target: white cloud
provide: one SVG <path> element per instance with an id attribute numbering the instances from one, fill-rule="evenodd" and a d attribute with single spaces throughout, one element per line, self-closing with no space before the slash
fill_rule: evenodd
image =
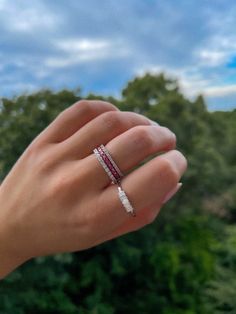
<path id="1" fill-rule="evenodd" d="M 222 51 L 202 49 L 199 53 L 200 64 L 202 65 L 214 67 L 217 66 L 224 64 L 228 59 L 228 52 Z"/>
<path id="2" fill-rule="evenodd" d="M 21 32 L 31 32 L 35 30 L 36 29 L 48 28 L 52 28 L 53 27 L 55 23 L 55 19 L 52 15 L 48 14 L 45 12 L 39 12 L 33 9 L 27 9 L 21 13 L 19 13 L 16 19 L 15 16 L 8 17 L 9 21 L 8 28 L 14 31 Z"/>
<path id="3" fill-rule="evenodd" d="M 212 97 L 223 97 L 236 94 L 236 84 L 231 84 L 233 85 L 221 86 L 214 86 L 207 88 L 205 88 L 204 93 L 205 96 Z"/>
<path id="4" fill-rule="evenodd" d="M 141 76 L 147 72 L 157 74 L 161 72 L 167 73 L 169 77 L 173 79 L 177 79 L 180 88 L 185 95 L 191 98 L 201 94 L 207 97 L 223 97 L 232 95 L 236 94 L 236 84 L 229 85 L 225 86 L 220 85 L 216 85 L 213 79 L 209 79 L 200 71 L 191 67 L 181 68 L 176 68 L 176 69 L 158 66 L 150 66 L 150 65 L 139 69 L 135 74 Z"/>
<path id="5" fill-rule="evenodd" d="M 236 18 L 236 3 L 232 0 L 225 2 L 220 0 L 215 4 L 202 0 L 198 2 L 190 1 L 169 4 L 168 2 L 155 0 L 150 5 L 149 1 L 133 0 L 120 3 L 112 1 L 97 2 L 93 0 L 84 1 L 73 1 L 17 0 L 10 2 L 6 0 L 0 0 L 0 43 L 1 47 L 0 58 L 0 87 L 10 94 L 30 83 L 40 86 L 58 87 L 63 86 L 66 77 L 68 86 L 81 85 L 84 89 L 94 90 L 98 93 L 105 90 L 113 95 L 134 75 L 141 75 L 148 71 L 155 73 L 165 72 L 174 78 L 178 79 L 181 89 L 187 96 L 192 97 L 200 93 L 213 100 L 217 96 L 223 104 L 223 97 L 230 95 L 235 99 L 235 86 L 236 82 L 234 69 L 226 66 L 236 57 L 236 34 L 234 30 Z M 194 11 L 194 16 L 188 13 Z"/>
<path id="6" fill-rule="evenodd" d="M 100 39 L 76 38 L 71 39 L 64 39 L 60 41 L 55 42 L 54 44 L 63 55 L 61 56 L 56 56 L 45 59 L 45 65 L 49 67 L 61 68 L 87 62 L 95 61 L 104 59 L 117 58 L 128 56 L 130 52 L 128 48 L 120 41 L 116 41 Z"/>
<path id="7" fill-rule="evenodd" d="M 9 82 L 1 83 L 0 95 L 3 94 L 2 91 L 10 89 L 15 92 L 12 94 L 15 94 L 19 92 L 21 93 L 28 92 L 32 92 L 36 90 L 37 88 L 38 87 L 34 84 L 30 83 L 24 83 L 13 81 Z"/>
<path id="8" fill-rule="evenodd" d="M 211 81 L 207 79 L 188 76 L 186 75 L 184 76 L 179 78 L 179 85 L 182 91 L 189 97 L 194 97 L 200 94 L 204 94 L 204 90 L 207 88 L 205 87 L 211 84 Z"/>
<path id="9" fill-rule="evenodd" d="M 208 44 L 207 44 L 194 52 L 195 59 L 199 66 L 212 67 L 218 67 L 226 64 L 236 53 L 236 36 L 229 36 L 231 35 L 227 36 L 229 37 L 215 36 L 211 39 L 210 37 Z"/>
<path id="10" fill-rule="evenodd" d="M 196 49 L 193 53 L 196 61 L 200 66 L 211 67 L 216 67 L 224 65 L 236 54 L 236 37 L 234 29 L 235 29 L 236 13 L 236 6 L 232 6 L 232 8 L 227 10 L 227 12 L 223 11 L 218 11 L 210 14 L 210 17 L 208 21 L 208 26 L 211 31 L 206 39 L 201 46 Z"/>
<path id="11" fill-rule="evenodd" d="M 75 52 L 75 53 L 84 51 L 85 52 L 90 52 L 96 50 L 103 50 L 109 48 L 112 44 L 111 42 L 107 40 L 91 39 L 87 39 L 73 38 L 75 39 L 70 39 L 62 40 L 56 43 L 56 46 L 66 52 Z"/>
<path id="12" fill-rule="evenodd" d="M 43 6 L 42 2 L 37 1 L 36 3 L 34 0 L 31 6 L 24 6 L 24 1 L 18 0 L 13 3 L 8 3 L 4 0 L 0 0 L 0 26 L 4 24 L 4 28 L 12 32 L 33 32 L 36 30 L 42 30 L 46 28 L 48 30 L 53 29 L 56 25 L 58 21 L 57 17 L 54 13 L 49 11 L 45 6 Z"/>
<path id="13" fill-rule="evenodd" d="M 202 73 L 190 66 L 188 67 L 176 68 L 164 66 L 148 65 L 146 66 L 141 68 L 136 71 L 135 70 L 135 75 L 137 75 L 141 76 L 145 74 L 147 72 L 154 74 L 159 74 L 157 73 L 163 72 L 167 74 L 170 78 L 178 80 L 178 84 L 183 93 L 187 95 L 189 97 L 193 97 L 201 93 L 203 93 L 204 89 L 212 83 L 211 80 L 208 79 L 203 76 Z"/>

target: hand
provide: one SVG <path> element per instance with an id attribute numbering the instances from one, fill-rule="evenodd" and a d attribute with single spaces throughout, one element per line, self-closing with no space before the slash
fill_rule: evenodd
<path id="1" fill-rule="evenodd" d="M 181 176 L 186 168 L 186 159 L 180 152 L 175 150 L 175 135 L 167 128 L 152 124 L 146 117 L 132 112 L 122 112 L 110 103 L 99 101 L 80 101 L 64 111 L 41 133 L 35 139 L 18 160 L 0 187 L 0 276 L 4 276 L 24 262 L 34 257 L 63 252 L 71 252 L 85 249 L 121 235 L 138 229 L 153 221 L 161 208 L 163 201 L 170 192 L 176 190 Z M 110 184 L 110 180 L 93 153 L 93 149 L 103 143 L 106 146 L 121 170 L 126 175 L 122 180 L 122 185 L 136 211 L 136 218 L 129 216 L 124 209 L 118 197 L 117 186 Z M 146 157 L 161 151 L 166 152 L 156 157 L 134 170 Z"/>

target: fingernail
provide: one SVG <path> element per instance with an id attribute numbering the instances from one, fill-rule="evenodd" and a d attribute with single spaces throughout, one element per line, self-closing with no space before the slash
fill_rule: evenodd
<path id="1" fill-rule="evenodd" d="M 177 140 L 176 135 L 173 131 L 172 134 L 175 142 L 175 144 Z"/>
<path id="2" fill-rule="evenodd" d="M 168 193 L 164 199 L 162 203 L 163 204 L 167 203 L 178 191 L 181 187 L 182 185 L 181 181 L 180 183 L 177 184 L 176 187 L 169 192 Z"/>
<path id="3" fill-rule="evenodd" d="M 152 125 L 158 125 L 159 127 L 159 124 L 157 122 L 150 119 L 149 120 Z"/>

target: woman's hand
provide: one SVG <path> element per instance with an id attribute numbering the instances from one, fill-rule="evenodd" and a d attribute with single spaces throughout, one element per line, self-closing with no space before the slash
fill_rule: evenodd
<path id="1" fill-rule="evenodd" d="M 84 100 L 74 104 L 59 115 L 31 144 L 19 159 L 3 182 L 0 188 L 0 277 L 3 277 L 19 265 L 33 257 L 62 252 L 69 252 L 81 250 L 88 248 L 123 234 L 140 228 L 150 223 L 155 219 L 166 196 L 177 189 L 179 180 L 186 168 L 186 160 L 182 154 L 175 150 L 175 135 L 167 128 L 152 124 L 146 117 L 132 112 L 121 112 L 110 103 L 99 101 L 88 101 Z M 93 153 L 93 149 L 103 143 L 108 149 L 122 172 L 127 175 L 122 179 L 122 185 L 136 211 L 136 218 L 129 216 L 125 211 L 118 197 L 117 186 L 110 184 L 110 180 Z M 139 164 L 147 157 L 155 153 L 164 152 L 133 171 L 131 170 Z"/>

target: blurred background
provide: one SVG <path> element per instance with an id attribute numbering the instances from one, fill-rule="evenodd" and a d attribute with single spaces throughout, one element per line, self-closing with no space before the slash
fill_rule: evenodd
<path id="1" fill-rule="evenodd" d="M 0 0 L 0 181 L 2 181 L 29 143 L 64 109 L 81 98 L 109 100 L 122 110 L 138 112 L 168 127 L 177 134 L 177 146 L 187 157 L 189 164 L 188 170 L 184 176 L 182 189 L 162 210 L 156 221 L 137 232 L 126 235 L 86 251 L 39 258 L 25 264 L 0 283 L 0 314 L 50 313 L 81 314 L 124 314 L 129 313 L 154 314 L 236 313 L 236 146 L 236 1 L 151 0 L 101 1 L 35 1 L 17 0 L 13 2 Z"/>

